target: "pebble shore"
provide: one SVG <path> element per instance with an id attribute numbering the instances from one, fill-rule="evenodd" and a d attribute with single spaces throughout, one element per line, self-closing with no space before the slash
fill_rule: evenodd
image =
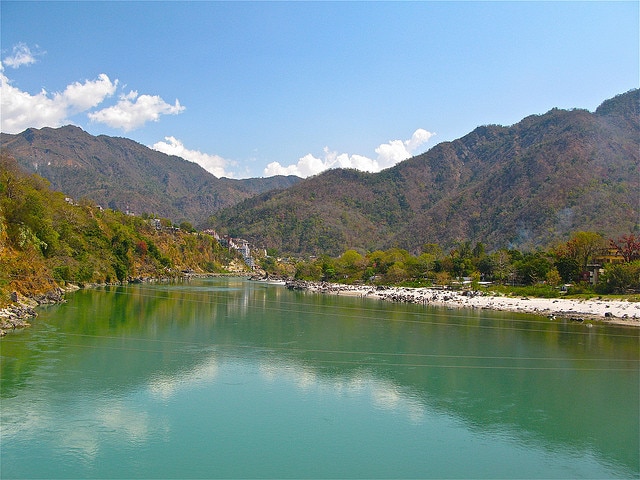
<path id="1" fill-rule="evenodd" d="M 290 281 L 285 284 L 290 289 L 341 295 L 353 295 L 396 302 L 461 308 L 486 309 L 536 314 L 554 318 L 566 318 L 576 321 L 594 320 L 615 324 L 640 327 L 640 302 L 631 302 L 619 300 L 592 299 L 586 300 L 558 298 L 541 298 L 494 296 L 471 290 L 456 290 L 425 288 L 358 286 L 337 284 L 322 282 Z"/>

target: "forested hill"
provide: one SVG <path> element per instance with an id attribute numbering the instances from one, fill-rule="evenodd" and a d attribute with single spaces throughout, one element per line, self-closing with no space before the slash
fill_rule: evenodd
<path id="1" fill-rule="evenodd" d="M 3 151 L 13 156 L 26 171 L 39 174 L 50 181 L 53 189 L 60 191 L 78 200 L 85 197 L 103 206 L 124 211 L 129 210 L 139 214 L 147 213 L 169 218 L 175 222 L 188 221 L 194 223 L 202 222 L 217 210 L 234 204 L 253 195 L 273 189 L 289 187 L 301 179 L 295 176 L 262 178 L 239 180 L 217 178 L 195 163 L 156 151 L 128 139 L 101 135 L 96 137 L 73 125 L 59 128 L 28 129 L 17 135 L 1 134 L 1 146 Z"/>
<path id="2" fill-rule="evenodd" d="M 161 222 L 157 225 L 141 217 L 101 208 L 90 202 L 69 202 L 64 193 L 52 191 L 47 181 L 38 175 L 25 173 L 13 158 L 3 152 L 0 156 L 0 307 L 15 301 L 15 292 L 26 297 L 45 295 L 68 282 L 75 284 L 111 283 L 149 278 L 181 278 L 183 272 L 224 272 L 230 269 L 237 271 L 247 268 L 238 253 L 220 245 L 213 237 L 205 234 L 196 234 L 186 225 L 179 229 Z M 5 324 L 0 317 L 0 336 Z"/>
<path id="3" fill-rule="evenodd" d="M 508 247 L 533 248 L 564 239 L 575 230 L 593 230 L 610 237 L 639 230 L 640 174 L 638 167 L 640 158 L 639 93 L 636 89 L 606 101 L 595 111 L 554 109 L 542 115 L 532 115 L 509 127 L 491 125 L 479 127 L 459 140 L 440 143 L 429 151 L 376 174 L 338 169 L 307 179 L 284 191 L 264 193 L 218 213 L 214 226 L 266 246 L 293 253 L 318 253 L 339 254 L 349 248 L 372 250 L 397 246 L 417 253 L 424 244 L 454 245 L 457 241 L 483 242 L 490 248 Z"/>

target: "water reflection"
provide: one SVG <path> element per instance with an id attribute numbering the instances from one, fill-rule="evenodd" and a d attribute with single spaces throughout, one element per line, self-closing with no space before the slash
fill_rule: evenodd
<path id="1" fill-rule="evenodd" d="M 167 423 L 157 417 L 151 418 L 149 412 L 127 399 L 116 396 L 103 395 L 99 397 L 50 395 L 46 390 L 41 391 L 32 388 L 27 397 L 3 400 L 2 425 L 3 457 L 7 459 L 13 458 L 7 445 L 22 445 L 37 456 L 39 449 L 50 448 L 55 455 L 70 457 L 84 464 L 92 464 L 105 445 L 114 442 L 125 442 L 134 446 L 144 444 L 150 437 L 165 433 L 168 428 Z M 4 465 L 3 469 L 9 472 L 8 466 Z"/>
<path id="2" fill-rule="evenodd" d="M 331 394 L 337 397 L 351 397 L 356 396 L 365 397 L 367 402 L 375 408 L 393 412 L 397 414 L 404 415 L 413 423 L 419 423 L 423 420 L 425 413 L 425 405 L 411 393 L 402 391 L 401 387 L 383 379 L 379 379 L 364 370 L 350 376 L 338 375 L 329 377 L 320 375 L 311 368 L 290 363 L 271 362 L 260 364 L 260 373 L 265 381 L 273 383 L 277 380 L 288 382 L 305 393 L 314 393 Z"/>
<path id="3" fill-rule="evenodd" d="M 150 380 L 148 387 L 152 396 L 167 399 L 175 395 L 178 391 L 196 387 L 199 385 L 208 383 L 214 380 L 218 373 L 218 362 L 214 355 L 205 360 L 206 361 L 199 365 L 188 371 L 180 371 L 171 374 L 163 373 L 153 376 Z"/>
<path id="4" fill-rule="evenodd" d="M 166 285 L 114 288 L 107 291 L 78 292 L 69 303 L 44 311 L 32 329 L 2 341 L 1 384 L 3 445 L 36 443 L 96 467 L 121 440 L 131 448 L 184 441 L 195 433 L 224 429 L 219 412 L 244 415 L 247 422 L 256 421 L 255 436 L 267 417 L 270 429 L 280 423 L 291 432 L 318 416 L 315 431 L 324 431 L 329 420 L 334 437 L 362 416 L 368 416 L 358 428 L 379 423 L 392 434 L 397 429 L 418 439 L 398 441 L 407 451 L 411 440 L 423 449 L 444 447 L 429 444 L 433 429 L 441 430 L 444 442 L 468 442 L 480 450 L 496 454 L 498 448 L 530 459 L 550 457 L 542 463 L 585 462 L 584 472 L 639 473 L 638 446 L 639 417 L 638 336 L 636 331 L 532 321 L 530 317 L 482 312 L 447 311 L 349 298 L 311 296 L 234 279 L 175 286 Z M 355 436 L 352 441 L 369 444 L 374 440 Z M 224 431 L 231 439 L 240 434 L 233 429 Z M 3 457 L 11 458 L 11 449 L 3 448 Z M 269 442 L 269 429 L 261 433 Z M 280 405 L 284 411 L 281 416 L 275 413 Z M 306 406 L 313 408 L 301 419 Z"/>

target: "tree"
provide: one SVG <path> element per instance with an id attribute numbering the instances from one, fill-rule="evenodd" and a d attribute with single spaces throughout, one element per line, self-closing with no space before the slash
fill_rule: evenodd
<path id="1" fill-rule="evenodd" d="M 438 244 L 433 243 L 429 243 L 424 245 L 423 245 L 422 249 L 423 253 L 433 255 L 436 259 L 440 258 L 445 255 L 442 249 Z"/>
<path id="2" fill-rule="evenodd" d="M 322 281 L 330 281 L 336 279 L 336 271 L 335 260 L 327 255 L 323 255 L 316 263 L 320 266 L 322 274 Z"/>
<path id="3" fill-rule="evenodd" d="M 562 278 L 560 274 L 557 269 L 557 268 L 554 267 L 549 270 L 546 275 L 545 280 L 549 285 L 553 286 L 557 286 L 562 282 Z"/>
<path id="4" fill-rule="evenodd" d="M 623 257 L 625 264 L 640 259 L 640 238 L 637 240 L 634 234 L 630 234 L 628 235 L 624 235 L 616 240 L 610 239 L 609 244 L 610 247 L 616 249 L 617 253 Z"/>
<path id="5" fill-rule="evenodd" d="M 516 262 L 515 266 L 518 274 L 521 278 L 522 282 L 529 285 L 534 284 L 545 279 L 551 268 L 549 260 L 540 254 L 528 254 L 524 256 L 523 260 Z"/>
<path id="6" fill-rule="evenodd" d="M 603 237 L 599 234 L 595 232 L 584 231 L 580 231 L 575 233 L 566 245 L 568 254 L 569 257 L 575 259 L 581 268 L 586 268 L 594 256 L 596 254 L 604 248 L 606 244 Z"/>
<path id="7" fill-rule="evenodd" d="M 427 253 L 423 253 L 417 257 L 411 257 L 405 262 L 405 266 L 407 273 L 412 279 L 419 280 L 426 279 L 434 268 L 435 259 L 434 255 Z"/>
<path id="8" fill-rule="evenodd" d="M 363 256 L 355 250 L 348 250 L 342 254 L 337 263 L 338 273 L 349 277 L 353 277 L 359 274 L 364 268 L 365 263 Z"/>
<path id="9" fill-rule="evenodd" d="M 474 271 L 473 256 L 473 250 L 471 247 L 471 242 L 467 241 L 465 242 L 457 242 L 456 247 L 451 250 L 449 256 L 451 263 L 451 269 L 449 270 L 454 277 L 469 276 Z M 485 248 L 480 244 L 478 244 L 478 253 Z"/>
<path id="10" fill-rule="evenodd" d="M 495 267 L 493 258 L 490 256 L 485 256 L 478 261 L 477 267 L 479 272 L 486 278 L 492 277 L 494 271 L 494 267 Z"/>
<path id="11" fill-rule="evenodd" d="M 132 241 L 122 226 L 112 238 L 111 241 L 112 251 L 116 258 L 116 260 L 113 264 L 113 268 L 116 274 L 117 279 L 122 282 L 126 279 L 131 268 L 132 262 L 131 258 L 129 256 L 129 252 L 132 246 Z"/>
<path id="12" fill-rule="evenodd" d="M 261 268 L 267 272 L 272 274 L 276 272 L 277 268 L 277 264 L 275 258 L 271 256 L 267 256 L 263 258 L 262 258 L 260 262 L 260 264 Z"/>
<path id="13" fill-rule="evenodd" d="M 640 291 L 640 261 L 630 262 L 632 263 L 620 264 L 610 264 L 606 266 L 604 274 L 601 277 L 595 289 L 600 293 L 624 293 L 629 290 Z"/>
<path id="14" fill-rule="evenodd" d="M 385 275 L 385 281 L 392 284 L 397 284 L 402 282 L 408 279 L 408 275 L 405 266 L 403 262 L 395 262 L 387 271 Z"/>
<path id="15" fill-rule="evenodd" d="M 143 240 L 138 240 L 140 241 L 136 242 L 135 249 L 137 254 L 143 257 L 147 254 L 148 250 L 148 246 L 146 242 Z"/>
<path id="16" fill-rule="evenodd" d="M 564 282 L 569 283 L 574 281 L 579 278 L 580 273 L 581 269 L 578 263 L 575 259 L 564 256 L 559 256 L 554 263 L 556 269 Z"/>
<path id="17" fill-rule="evenodd" d="M 441 285 L 449 285 L 451 281 L 451 277 L 449 273 L 446 271 L 441 271 L 436 273 L 435 280 L 436 284 Z"/>
<path id="18" fill-rule="evenodd" d="M 187 221 L 183 221 L 182 223 L 181 221 L 179 228 L 184 231 L 190 233 L 195 231 L 195 230 L 191 223 Z"/>
<path id="19" fill-rule="evenodd" d="M 299 280 L 312 280 L 316 281 L 321 279 L 323 274 L 322 269 L 321 263 L 317 262 L 300 262 L 296 265 L 295 274 L 295 278 Z"/>
<path id="20" fill-rule="evenodd" d="M 382 250 L 377 250 L 368 254 L 367 258 L 369 265 L 373 270 L 373 274 L 384 274 L 388 268 L 384 261 L 385 254 Z"/>
<path id="21" fill-rule="evenodd" d="M 508 250 L 501 249 L 491 255 L 492 265 L 492 273 L 494 279 L 500 282 L 506 282 L 511 276 L 514 271 L 512 260 L 513 257 Z"/>
<path id="22" fill-rule="evenodd" d="M 473 257 L 478 261 L 484 257 L 485 255 L 485 247 L 483 243 L 479 242 L 477 242 L 472 252 Z"/>
<path id="23" fill-rule="evenodd" d="M 452 261 L 453 265 L 452 272 L 455 277 L 460 277 L 469 276 L 473 272 L 474 268 L 472 261 L 469 257 L 465 258 L 454 256 L 456 257 L 452 257 Z"/>

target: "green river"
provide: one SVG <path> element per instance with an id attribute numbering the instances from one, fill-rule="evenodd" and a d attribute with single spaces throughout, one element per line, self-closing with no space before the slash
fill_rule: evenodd
<path id="1" fill-rule="evenodd" d="M 12 332 L 0 341 L 1 367 L 0 477 L 13 478 L 640 478 L 640 353 L 638 329 L 601 325 L 588 326 L 535 316 L 483 310 L 458 310 L 393 303 L 369 299 L 289 291 L 285 287 L 235 278 L 213 278 L 170 284 L 145 284 L 83 290 L 67 295 L 68 303 L 42 308 L 29 329 Z"/>

